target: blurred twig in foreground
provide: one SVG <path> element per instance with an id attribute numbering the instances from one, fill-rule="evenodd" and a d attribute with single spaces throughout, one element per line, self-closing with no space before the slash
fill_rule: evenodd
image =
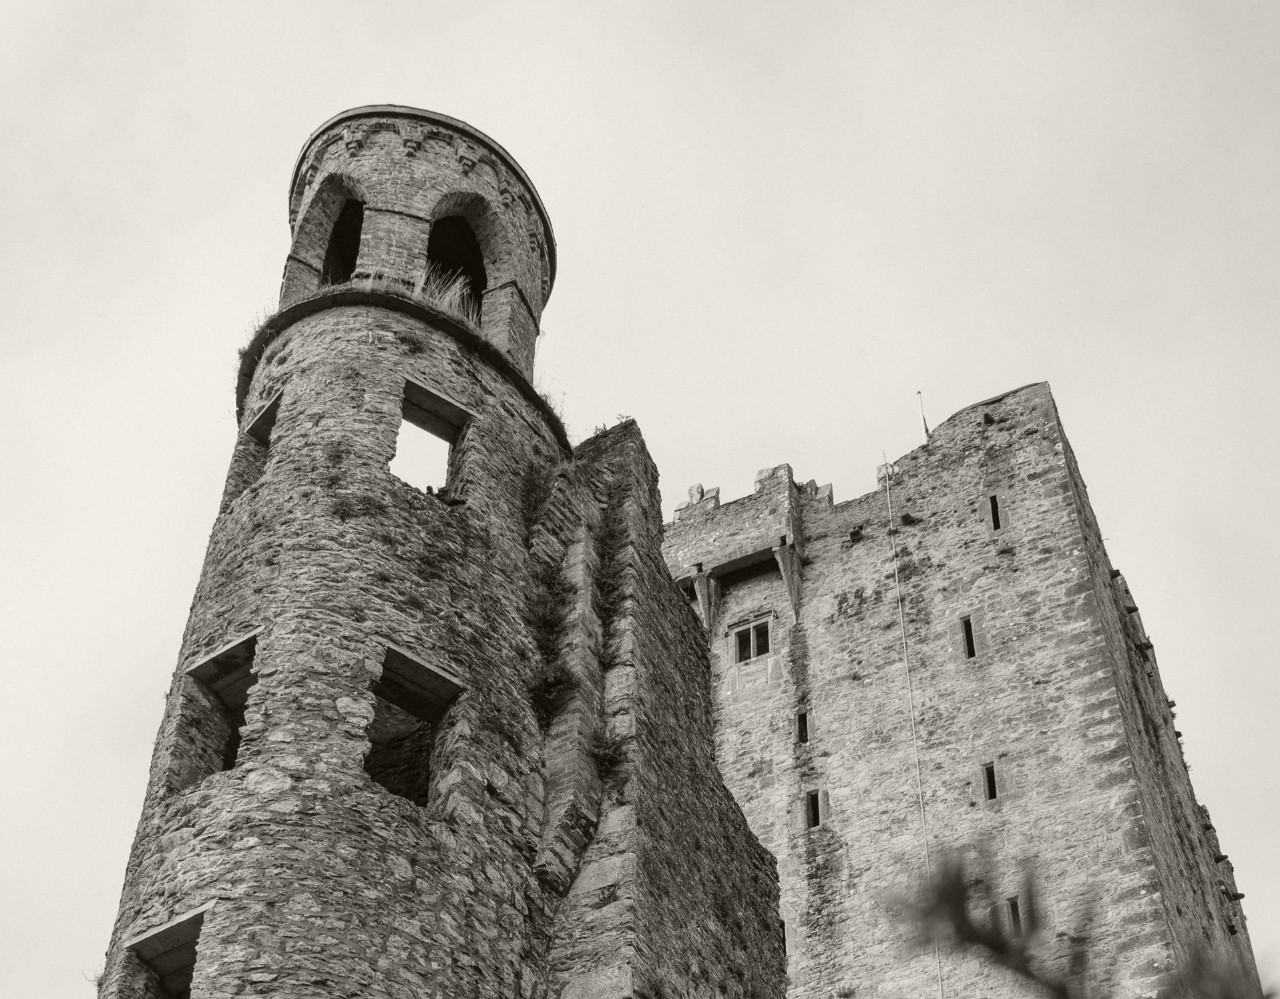
<path id="1" fill-rule="evenodd" d="M 1059 977 L 1050 974 L 1042 967 L 1033 967 L 1030 950 L 1044 925 L 1033 874 L 1027 873 L 1019 900 L 1017 924 L 1004 929 L 999 919 L 975 920 L 974 911 L 992 911 L 983 879 L 970 880 L 960 859 L 953 859 L 942 865 L 920 902 L 901 902 L 902 907 L 928 938 L 949 940 L 985 953 L 990 959 L 1022 978 L 1029 986 L 1055 999 L 1088 999 L 1085 977 L 1089 954 L 1091 912 L 1086 914 L 1081 932 L 1071 935 L 1058 934 L 1069 943 L 1065 972 Z M 1160 999 L 1272 999 L 1275 993 L 1261 993 L 1242 970 L 1197 952 L 1159 993 Z"/>

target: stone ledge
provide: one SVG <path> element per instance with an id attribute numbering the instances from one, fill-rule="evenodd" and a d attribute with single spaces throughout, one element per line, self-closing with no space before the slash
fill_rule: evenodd
<path id="1" fill-rule="evenodd" d="M 236 410 L 238 423 L 243 417 L 245 404 L 256 368 L 267 346 L 296 322 L 322 311 L 345 306 L 362 305 L 388 309 L 416 318 L 449 336 L 465 349 L 478 356 L 515 387 L 543 417 L 567 458 L 574 453 L 560 418 L 504 354 L 468 324 L 444 311 L 386 290 L 363 290 L 344 286 L 336 290 L 324 291 L 287 306 L 265 321 L 241 354 L 236 387 Z"/>

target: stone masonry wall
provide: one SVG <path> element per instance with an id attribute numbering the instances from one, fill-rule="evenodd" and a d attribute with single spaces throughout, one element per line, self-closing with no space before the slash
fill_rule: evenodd
<path id="1" fill-rule="evenodd" d="M 609 570 L 614 577 L 617 624 L 607 637 L 606 657 L 610 664 L 609 731 L 635 734 L 633 786 L 617 789 L 618 800 L 631 802 L 637 834 L 636 890 L 641 903 L 636 946 L 643 970 L 637 996 L 781 996 L 785 990 L 782 930 L 776 907 L 776 868 L 771 856 L 756 841 L 714 766 L 710 667 L 699 623 L 670 578 L 661 553 L 663 528 L 656 470 L 632 424 L 614 449 L 615 474 L 611 487 L 619 507 L 614 532 L 616 549 Z M 760 908 L 757 898 L 775 899 L 767 909 Z"/>
<path id="2" fill-rule="evenodd" d="M 794 999 L 847 995 L 972 997 L 1023 994 L 1006 973 L 967 953 L 920 953 L 911 946 L 911 928 L 893 910 L 893 897 L 907 894 L 950 852 L 967 854 L 1000 918 L 1007 920 L 1007 899 L 1018 897 L 1027 864 L 1037 869 L 1047 916 L 1043 961 L 1063 961 L 1068 937 L 1089 925 L 1094 946 L 1093 985 L 1125 995 L 1151 994 L 1175 960 L 1176 918 L 1198 926 L 1221 920 L 1201 907 L 1169 902 L 1161 872 L 1178 854 L 1167 842 L 1152 845 L 1161 776 L 1136 752 L 1125 677 L 1117 674 L 1115 629 L 1095 593 L 1100 567 L 1089 553 L 1095 533 L 1082 526 L 1084 504 L 1047 386 L 1035 384 L 962 411 L 934 430 L 929 443 L 896 462 L 880 491 L 837 505 L 812 483 L 795 489 L 802 551 L 798 615 L 779 562 L 748 573 L 731 570 L 784 523 L 786 465 L 760 474 L 754 495 L 723 505 L 698 488 L 667 529 L 666 554 L 674 575 L 692 592 L 701 573 L 718 596 L 708 634 L 716 687 L 717 760 L 760 840 L 778 857 Z M 734 632 L 759 620 L 770 622 L 770 652 L 738 664 Z M 994 764 L 998 794 L 987 801 L 985 764 Z M 1182 805 L 1173 827 L 1200 836 Z M 806 795 L 816 791 L 820 822 L 811 829 Z M 972 623 L 975 656 L 967 657 L 962 620 Z M 808 742 L 798 741 L 797 713 L 806 712 Z M 1002 527 L 992 529 L 990 501 L 998 497 Z M 1180 769 L 1167 741 L 1157 756 Z"/>
<path id="3" fill-rule="evenodd" d="M 467 164 L 475 130 L 436 115 L 372 114 L 363 139 L 345 122 L 342 151 L 321 132 L 304 153 L 293 203 L 299 225 L 280 312 L 265 323 L 243 355 L 236 395 L 241 428 L 152 759 L 151 775 L 99 994 L 104 999 L 157 999 L 185 987 L 158 980 L 177 935 L 195 955 L 190 994 L 198 999 L 228 996 L 521 999 L 780 999 L 784 988 L 775 867 L 720 780 L 711 755 L 710 678 L 701 636 L 663 562 L 656 472 L 633 423 L 602 433 L 572 452 L 557 418 L 527 383 L 533 337 L 518 352 L 489 325 L 488 295 L 480 329 L 395 285 L 307 287 L 303 265 L 324 242 L 309 222 L 341 202 L 329 193 L 358 193 L 381 220 L 363 230 L 360 255 L 367 266 L 414 267 L 428 234 L 412 210 L 421 198 L 443 211 L 471 211 L 483 182 L 524 181 L 516 166 L 488 153 Z M 536 239 L 517 248 L 500 231 L 528 209 L 489 200 L 472 218 L 500 276 L 543 274 L 539 310 L 552 270 Z M 449 437 L 447 474 L 435 489 L 402 482 L 390 469 L 413 414 Z M 408 141 L 404 119 L 443 122 L 457 134 Z M 457 153 L 423 183 L 407 160 L 429 161 Z M 340 178 L 333 157 L 355 158 Z"/>
<path id="4" fill-rule="evenodd" d="M 147 995 L 146 977 L 120 946 L 137 934 L 212 900 L 199 940 L 194 995 L 310 996 L 317 989 L 358 996 L 642 996 L 657 995 L 778 997 L 783 987 L 775 869 L 719 780 L 710 752 L 709 678 L 699 633 L 663 564 L 656 473 L 633 424 L 600 436 L 569 458 L 539 408 L 455 340 L 395 310 L 337 305 L 301 318 L 266 349 L 248 397 L 246 422 L 283 390 L 260 477 L 229 498 L 215 528 L 184 643 L 182 667 L 258 628 L 242 743 L 233 770 L 212 766 L 226 718 L 201 684 L 178 672 L 156 749 L 151 786 L 130 865 L 103 996 Z M 465 689 L 431 738 L 429 783 L 406 799 L 373 782 L 363 765 L 377 702 L 371 690 L 389 643 L 460 679 Z M 432 496 L 390 474 L 406 375 L 475 412 L 452 451 L 448 488 Z M 532 703 L 540 666 L 568 663 L 577 693 L 543 724 Z M 542 642 L 543 619 L 529 608 L 559 600 L 556 642 Z M 546 565 L 579 572 L 568 589 L 552 583 Z M 571 610 L 585 595 L 590 614 Z"/>
<path id="5" fill-rule="evenodd" d="M 397 107 L 376 107 L 355 116 L 341 116 L 314 134 L 300 156 L 290 197 L 290 215 L 294 238 L 282 282 L 281 305 L 291 304 L 317 291 L 330 231 L 346 198 L 365 203 L 357 277 L 372 275 L 410 289 L 422 275 L 432 222 L 446 215 L 461 215 L 469 222 L 483 253 L 487 280 L 480 322 L 482 332 L 526 378 L 531 375 L 539 320 L 554 279 L 554 236 L 536 191 L 501 147 L 463 123 L 435 114 Z"/>
<path id="6" fill-rule="evenodd" d="M 195 995 L 253 994 L 302 995 L 327 985 L 337 994 L 392 996 L 451 994 L 460 987 L 478 995 L 528 994 L 538 981 L 529 924 L 546 905 L 529 860 L 542 821 L 537 727 L 524 690 L 533 652 L 520 610 L 529 580 L 516 535 L 521 497 L 509 469 L 559 452 L 554 435 L 524 398 L 456 345 L 407 317 L 381 310 L 338 308 L 309 316 L 278 338 L 260 365 L 247 408 L 250 416 L 281 387 L 284 391 L 263 475 L 231 502 L 216 524 L 183 646 L 184 666 L 245 632 L 261 626 L 238 765 L 174 794 L 166 775 L 183 740 L 180 692 L 196 683 L 179 674 L 154 758 L 152 781 L 122 901 L 115 942 L 215 898 L 201 935 Z M 362 768 L 374 706 L 372 690 L 388 641 L 461 678 L 467 688 L 434 739 L 430 801 L 424 809 L 375 785 Z M 452 480 L 468 484 L 464 496 L 432 497 L 398 480 L 386 469 L 395 445 L 406 373 L 480 412 L 454 449 Z"/>
<path id="7" fill-rule="evenodd" d="M 1066 457 L 1093 578 L 1098 617 L 1111 655 L 1114 680 L 1128 736 L 1128 746 L 1138 786 L 1151 858 L 1177 964 L 1186 964 L 1198 949 L 1227 957 L 1240 966 L 1261 991 L 1230 862 L 1221 851 L 1206 809 L 1196 801 L 1175 723 L 1174 704 L 1164 690 L 1152 645 L 1143 627 L 1137 605 L 1122 575 L 1110 566 L 1074 455 L 1067 445 Z"/>

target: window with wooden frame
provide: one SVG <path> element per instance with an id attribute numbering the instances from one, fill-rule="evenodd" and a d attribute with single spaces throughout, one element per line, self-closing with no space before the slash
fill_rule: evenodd
<path id="1" fill-rule="evenodd" d="M 768 653 L 770 649 L 770 625 L 769 620 L 765 619 L 738 629 L 734 633 L 735 662 L 741 663 Z"/>

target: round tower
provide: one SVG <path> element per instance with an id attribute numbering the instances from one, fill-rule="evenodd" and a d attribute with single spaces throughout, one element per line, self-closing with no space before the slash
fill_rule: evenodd
<path id="1" fill-rule="evenodd" d="M 282 283 L 281 306 L 288 306 L 324 288 L 346 284 L 396 290 L 422 300 L 443 297 L 526 377 L 531 376 L 539 319 L 555 277 L 555 244 L 550 222 L 538 194 L 520 166 L 495 141 L 465 123 L 446 116 L 399 106 L 373 106 L 354 109 L 330 119 L 309 137 L 295 165 L 290 190 L 289 211 L 293 240 Z"/>
<path id="2" fill-rule="evenodd" d="M 432 981 L 505 995 L 531 942 L 515 932 L 508 953 L 488 952 L 493 927 L 524 925 L 536 888 L 530 863 L 542 820 L 537 723 L 526 692 L 533 645 L 523 614 L 532 571 L 524 544 L 526 468 L 552 466 L 569 453 L 561 424 L 529 386 L 538 321 L 554 273 L 554 243 L 540 198 L 518 165 L 497 143 L 459 120 L 403 107 L 369 107 L 338 115 L 310 136 L 289 188 L 292 232 L 279 312 L 264 324 L 242 356 L 237 398 L 241 430 L 168 700 L 103 987 L 107 996 L 222 995 L 249 989 L 258 995 L 422 995 Z M 398 469 L 396 461 L 417 450 L 425 465 Z M 441 960 L 475 963 L 441 970 Z"/>
<path id="3" fill-rule="evenodd" d="M 362 999 L 619 997 L 682 983 L 682 995 L 781 996 L 783 967 L 774 866 L 722 786 L 711 755 L 709 674 L 700 631 L 661 562 L 661 517 L 655 471 L 633 422 L 620 425 L 571 450 L 559 420 L 529 384 L 539 318 L 554 276 L 554 239 L 538 195 L 518 165 L 496 142 L 456 119 L 399 106 L 372 106 L 337 115 L 307 140 L 290 185 L 291 246 L 279 306 L 242 352 L 236 395 L 239 426 L 227 482 L 168 697 L 99 996 L 103 999 L 358 996 Z"/>

